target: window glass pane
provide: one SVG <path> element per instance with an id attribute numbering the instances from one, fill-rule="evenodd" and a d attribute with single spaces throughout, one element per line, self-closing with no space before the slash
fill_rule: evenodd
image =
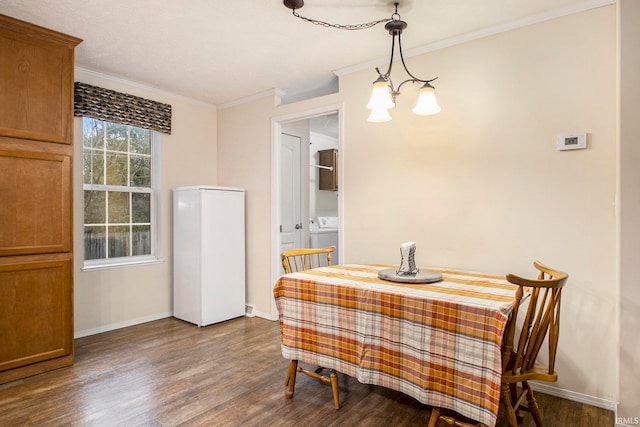
<path id="1" fill-rule="evenodd" d="M 109 150 L 125 152 L 127 151 L 127 130 L 128 126 L 126 125 L 112 123 L 106 122 L 106 149 Z"/>
<path id="2" fill-rule="evenodd" d="M 146 129 L 131 127 L 130 130 L 130 152 L 135 153 L 151 155 L 151 131 Z"/>
<path id="3" fill-rule="evenodd" d="M 104 148 L 104 122 L 99 120 L 88 118 L 83 118 L 83 146 L 91 148 Z"/>
<path id="4" fill-rule="evenodd" d="M 104 184 L 104 158 L 103 151 L 99 150 L 93 150 L 85 149 L 84 154 L 84 163 L 83 178 L 85 184 Z"/>
<path id="5" fill-rule="evenodd" d="M 132 223 L 151 223 L 150 209 L 151 211 L 150 198 L 151 194 L 147 193 L 132 193 Z"/>
<path id="6" fill-rule="evenodd" d="M 109 257 L 121 257 L 130 256 L 129 251 L 129 242 L 130 238 L 128 226 L 114 226 L 109 228 L 109 236 L 108 240 L 109 244 Z"/>
<path id="7" fill-rule="evenodd" d="M 99 185 L 104 184 L 105 178 L 105 158 L 103 150 L 92 150 L 92 155 L 90 160 L 92 161 L 92 169 L 91 184 L 95 184 Z"/>
<path id="8" fill-rule="evenodd" d="M 86 149 L 83 153 L 83 183 L 85 184 L 89 184 L 91 183 L 92 173 L 92 161 L 91 163 L 92 152 L 87 150 Z"/>
<path id="9" fill-rule="evenodd" d="M 127 177 L 128 173 L 127 156 L 126 154 L 122 154 L 107 152 L 106 156 L 107 168 L 106 185 L 128 186 L 128 182 Z"/>
<path id="10" fill-rule="evenodd" d="M 106 192 L 102 191 L 84 191 L 84 224 L 106 224 Z"/>
<path id="11" fill-rule="evenodd" d="M 141 255 L 151 255 L 151 225 L 133 225 L 132 242 L 132 256 Z"/>
<path id="12" fill-rule="evenodd" d="M 130 159 L 131 163 L 131 186 L 142 187 L 151 187 L 151 157 L 143 156 L 131 155 Z"/>
<path id="13" fill-rule="evenodd" d="M 129 193 L 125 192 L 108 192 L 108 224 L 125 223 L 130 223 L 130 214 Z"/>
<path id="14" fill-rule="evenodd" d="M 106 258 L 106 226 L 86 226 L 84 230 L 84 251 L 86 260 L 97 259 L 102 259 Z"/>

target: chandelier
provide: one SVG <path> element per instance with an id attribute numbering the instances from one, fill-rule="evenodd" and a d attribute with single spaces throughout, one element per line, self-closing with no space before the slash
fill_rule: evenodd
<path id="1" fill-rule="evenodd" d="M 415 77 L 407 68 L 402 51 L 401 34 L 407 27 L 407 23 L 401 20 L 398 10 L 399 2 L 394 3 L 396 11 L 388 18 L 361 24 L 349 25 L 334 24 L 305 17 L 297 13 L 295 9 L 300 9 L 304 4 L 304 0 L 283 0 L 284 5 L 293 10 L 293 15 L 307 22 L 322 26 L 348 30 L 358 30 L 368 28 L 384 22 L 385 28 L 392 37 L 391 52 L 388 68 L 385 73 L 380 72 L 379 68 L 375 68 L 379 77 L 373 82 L 373 90 L 369 101 L 365 108 L 372 110 L 367 120 L 371 122 L 384 122 L 392 120 L 388 110 L 395 107 L 397 97 L 400 93 L 400 89 L 407 83 L 417 83 L 421 85 L 417 102 L 412 112 L 418 115 L 432 115 L 441 111 L 435 96 L 435 89 L 431 84 L 437 77 L 426 80 Z M 391 77 L 391 72 L 393 66 L 396 42 L 396 37 L 400 57 L 402 65 L 409 78 L 403 81 L 395 88 Z"/>

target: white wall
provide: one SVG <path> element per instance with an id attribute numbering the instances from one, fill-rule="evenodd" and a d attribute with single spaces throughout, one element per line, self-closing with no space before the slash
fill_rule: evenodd
<path id="1" fill-rule="evenodd" d="M 261 100 L 219 111 L 220 178 L 236 177 L 236 185 L 254 189 L 248 196 L 252 211 L 248 268 L 251 275 L 248 299 L 267 314 L 272 300 L 270 198 L 268 155 L 271 118 L 337 103 L 344 105 L 343 172 L 343 262 L 396 262 L 399 243 L 410 240 L 418 242 L 417 260 L 421 265 L 463 268 L 494 273 L 532 275 L 534 258 L 569 272 L 570 278 L 564 294 L 560 346 L 556 367 L 561 378 L 555 386 L 573 396 L 588 396 L 595 403 L 610 407 L 617 398 L 618 294 L 616 283 L 616 56 L 616 17 L 614 5 L 567 16 L 447 48 L 407 60 L 410 69 L 418 75 L 440 76 L 435 85 L 443 112 L 436 116 L 418 118 L 410 113 L 417 87 L 403 87 L 390 123 L 372 124 L 366 122 L 368 111 L 362 107 L 369 95 L 374 70 L 340 76 L 340 94 L 274 108 L 274 99 Z M 570 152 L 555 151 L 555 134 L 579 131 L 589 132 L 589 149 Z M 235 172 L 232 167 L 237 152 L 247 156 Z"/>
<path id="2" fill-rule="evenodd" d="M 640 122 L 638 118 L 638 109 L 640 105 L 640 35 L 640 3 L 636 0 L 621 0 L 619 4 L 618 16 L 619 24 L 619 61 L 620 131 L 619 136 L 620 150 L 619 154 L 620 194 L 620 258 L 620 374 L 620 404 L 618 409 L 619 423 L 636 426 L 640 421 L 640 318 L 640 287 L 637 282 L 640 275 L 640 145 Z"/>
<path id="3" fill-rule="evenodd" d="M 247 303 L 255 306 L 256 314 L 269 313 L 271 305 L 271 271 L 270 258 L 272 230 L 270 224 L 271 198 L 271 172 L 270 168 L 271 150 L 270 144 L 271 128 L 269 114 L 274 104 L 274 98 L 266 97 L 250 103 L 218 110 L 218 179 L 226 185 L 244 188 L 246 192 L 246 257 Z"/>
<path id="4" fill-rule="evenodd" d="M 161 139 L 160 242 L 160 262 L 156 264 L 89 271 L 82 271 L 83 261 L 82 145 L 81 118 L 76 118 L 74 177 L 74 301 L 75 335 L 81 336 L 168 316 L 172 314 L 172 198 L 171 189 L 180 186 L 198 184 L 217 185 L 217 120 L 215 107 L 132 83 L 77 69 L 74 80 L 154 100 L 172 105 L 172 135 L 161 134 Z"/>

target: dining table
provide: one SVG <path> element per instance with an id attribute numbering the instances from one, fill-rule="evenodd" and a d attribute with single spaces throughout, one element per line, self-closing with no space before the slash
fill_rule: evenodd
<path id="1" fill-rule="evenodd" d="M 441 279 L 431 283 L 406 283 L 379 278 L 380 271 L 387 271 L 394 266 L 383 264 L 346 264 L 327 266 L 285 274 L 278 279 L 273 290 L 279 317 L 282 357 L 324 367 L 355 378 L 361 383 L 381 386 L 404 393 L 429 406 L 449 409 L 489 426 L 495 426 L 499 407 L 502 369 L 501 346 L 504 331 L 514 304 L 517 286 L 507 282 L 504 276 L 454 269 L 429 267 L 428 271 L 441 274 Z"/>

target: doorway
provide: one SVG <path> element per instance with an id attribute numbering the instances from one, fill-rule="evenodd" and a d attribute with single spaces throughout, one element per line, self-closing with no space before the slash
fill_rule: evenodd
<path id="1" fill-rule="evenodd" d="M 341 202 L 340 182 L 342 175 L 341 170 L 342 160 L 338 154 L 341 148 L 341 110 L 339 105 L 272 119 L 272 171 L 273 191 L 271 200 L 273 229 L 272 238 L 272 278 L 274 283 L 283 272 L 280 257 L 281 251 L 295 247 L 311 247 L 335 241 L 337 249 L 332 262 L 338 264 L 343 256 L 341 249 L 342 234 L 340 230 Z M 332 150 L 336 153 L 337 163 L 335 167 L 338 179 L 336 188 L 329 190 L 320 190 L 320 170 L 326 170 L 327 166 L 320 164 L 320 151 Z M 274 301 L 272 307 L 272 318 L 277 319 L 277 312 Z"/>
<path id="2" fill-rule="evenodd" d="M 280 253 L 295 248 L 305 247 L 303 219 L 307 210 L 305 206 L 304 181 L 303 171 L 305 153 L 302 135 L 294 135 L 295 129 L 285 124 L 281 133 L 280 193 L 281 217 L 279 229 L 280 237 Z"/>

